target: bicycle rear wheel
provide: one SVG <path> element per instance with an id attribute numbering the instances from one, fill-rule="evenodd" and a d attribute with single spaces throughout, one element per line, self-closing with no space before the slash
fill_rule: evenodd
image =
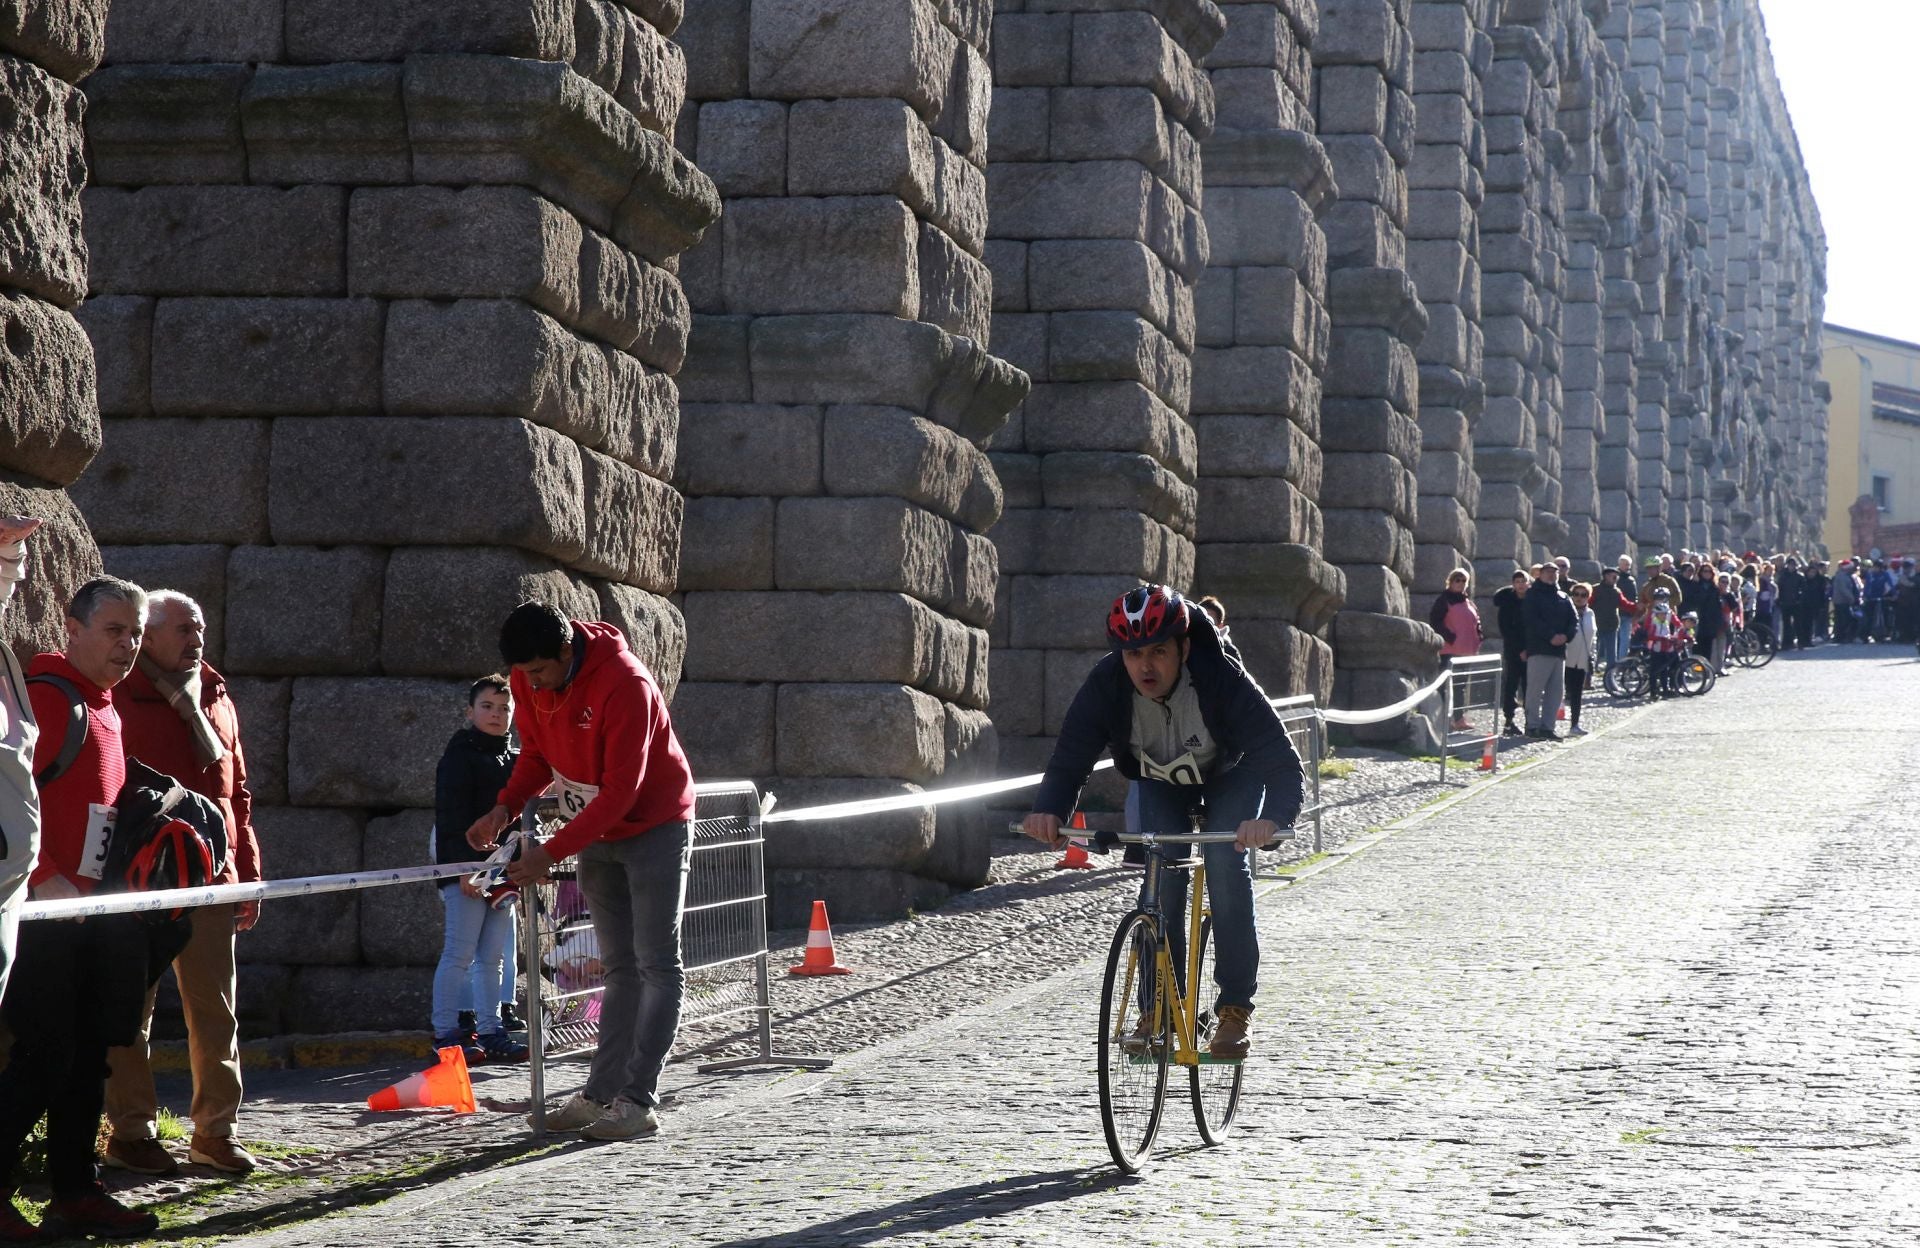
<path id="1" fill-rule="evenodd" d="M 1631 699 L 1645 696 L 1650 682 L 1649 666 L 1645 655 L 1637 652 L 1609 668 L 1606 678 L 1606 686 L 1609 692 L 1617 696 Z"/>
<path id="2" fill-rule="evenodd" d="M 1749 640 L 1748 653 L 1749 651 L 1748 666 L 1758 669 L 1765 666 L 1773 660 L 1777 651 L 1777 647 L 1770 633 L 1765 633 L 1747 630 Z"/>
<path id="3" fill-rule="evenodd" d="M 1243 1082 L 1244 1063 L 1240 1061 L 1214 1063 L 1207 1052 L 1217 1020 L 1213 1008 L 1209 1007 L 1199 1011 L 1196 1029 L 1197 1064 L 1189 1069 L 1191 1098 L 1197 1126 L 1203 1141 L 1211 1146 L 1221 1143 L 1229 1132 L 1236 1116 Z M 1197 977 L 1192 987 L 1194 1000 L 1210 1000 L 1213 991 L 1214 969 L 1213 924 L 1210 917 L 1202 924 Z"/>
<path id="4" fill-rule="evenodd" d="M 1676 675 L 1676 683 L 1681 692 L 1689 696 L 1699 696 L 1711 690 L 1717 678 L 1712 665 L 1698 654 L 1684 658 Z"/>
<path id="5" fill-rule="evenodd" d="M 1155 916 L 1136 912 L 1123 919 L 1111 947 L 1104 976 L 1098 1042 L 1098 1077 L 1102 1122 L 1110 1152 L 1117 1166 L 1127 1174 L 1137 1173 L 1150 1155 L 1163 1118 L 1169 1064 L 1168 985 L 1157 983 L 1160 936 Z M 1131 1043 L 1135 1033 L 1141 1030 L 1143 995 L 1152 1004 L 1146 1043 Z M 1140 988 L 1143 976 L 1154 988 L 1143 994 Z"/>

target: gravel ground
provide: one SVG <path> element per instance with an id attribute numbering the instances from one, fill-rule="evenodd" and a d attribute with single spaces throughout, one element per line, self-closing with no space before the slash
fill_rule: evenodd
<path id="1" fill-rule="evenodd" d="M 838 959 L 855 970 L 845 977 L 789 978 L 783 969 L 801 959 L 806 933 L 797 929 L 772 933 L 774 1040 L 777 1053 L 846 1055 L 931 1023 L 1104 953 L 1117 918 L 1132 903 L 1140 875 L 1113 856 L 1095 856 L 1092 870 L 1056 870 L 1056 855 L 1009 831 L 994 838 L 990 883 L 934 910 L 894 922 L 835 926 Z M 262 1174 L 239 1184 L 192 1165 L 176 1177 L 150 1180 L 109 1170 L 108 1182 L 124 1199 L 161 1208 L 169 1234 L 215 1238 L 289 1224 L 556 1148 L 531 1138 L 521 1119 L 530 1095 L 525 1068 L 485 1068 L 473 1072 L 482 1113 L 458 1118 L 441 1113 L 373 1114 L 363 1108 L 366 1095 L 419 1069 L 417 1060 L 355 1069 L 251 1071 L 241 1134 L 261 1152 Z M 1463 760 L 1440 779 L 1437 761 L 1376 749 L 1336 746 L 1333 759 L 1354 765 L 1346 776 L 1323 779 L 1322 851 L 1335 851 L 1355 838 L 1487 780 L 1474 759 Z M 736 1017 L 688 1023 L 662 1086 L 668 1113 L 700 1112 L 740 1086 L 782 1078 L 778 1070 L 745 1075 L 700 1075 L 697 1062 L 753 1052 L 753 1038 Z M 1288 867 L 1312 855 L 1311 834 L 1304 829 L 1302 841 L 1261 857 L 1262 889 L 1286 887 Z M 586 1063 L 577 1057 L 555 1060 L 547 1072 L 549 1101 L 583 1083 Z M 1503 770 L 1569 747 L 1507 738 L 1499 750 Z M 1587 708 L 1587 726 L 1600 731 L 1638 710 L 1602 699 Z M 189 1088 L 181 1075 L 161 1079 L 162 1103 L 185 1106 Z M 1290 956 L 1285 947 L 1269 950 L 1269 967 Z"/>

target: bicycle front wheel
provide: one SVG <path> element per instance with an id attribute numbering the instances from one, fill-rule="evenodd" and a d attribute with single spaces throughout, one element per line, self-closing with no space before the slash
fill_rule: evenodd
<path id="1" fill-rule="evenodd" d="M 1207 1052 L 1217 1021 L 1214 1010 L 1210 1007 L 1199 1012 L 1196 1030 L 1198 1061 L 1189 1069 L 1191 1098 L 1197 1126 L 1203 1141 L 1211 1146 L 1221 1143 L 1231 1129 L 1239 1105 L 1244 1069 L 1243 1061 L 1214 1063 Z M 1214 989 L 1213 921 L 1209 918 L 1202 924 L 1197 978 L 1191 987 L 1196 1001 L 1209 999 Z"/>
<path id="2" fill-rule="evenodd" d="M 1770 633 L 1762 633 L 1749 630 L 1749 653 L 1748 666 L 1755 668 L 1762 668 L 1771 662 L 1776 654 L 1777 648 Z"/>
<path id="3" fill-rule="evenodd" d="M 1699 656 L 1688 656 L 1682 663 L 1676 678 L 1679 689 L 1688 696 L 1699 696 L 1709 691 L 1716 682 L 1716 674 L 1711 664 Z"/>
<path id="4" fill-rule="evenodd" d="M 1608 691 L 1616 696 L 1633 699 L 1647 695 L 1650 681 L 1649 665 L 1644 654 L 1635 653 L 1609 669 L 1606 680 Z"/>
<path id="5" fill-rule="evenodd" d="M 1103 1127 L 1112 1157 L 1123 1173 L 1137 1174 L 1151 1152 L 1162 1121 L 1167 1083 L 1170 1044 L 1168 986 L 1159 982 L 1160 931 L 1153 915 L 1135 912 L 1122 921 L 1111 947 L 1104 977 L 1098 1043 L 1098 1079 Z"/>

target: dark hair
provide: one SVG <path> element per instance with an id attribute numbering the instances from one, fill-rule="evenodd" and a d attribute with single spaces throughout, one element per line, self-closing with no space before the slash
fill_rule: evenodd
<path id="1" fill-rule="evenodd" d="M 145 590 L 129 581 L 108 575 L 101 575 L 88 580 L 76 592 L 65 608 L 65 615 L 83 625 L 90 624 L 93 615 L 101 603 L 111 600 L 125 602 L 133 606 L 137 617 L 144 623 L 148 607 L 148 597 Z"/>
<path id="2" fill-rule="evenodd" d="M 540 660 L 558 659 L 561 649 L 571 642 L 572 628 L 567 617 L 551 605 L 536 601 L 526 601 L 514 608 L 502 626 L 499 645 L 503 662 L 509 666 Z"/>
<path id="3" fill-rule="evenodd" d="M 1223 602 L 1217 597 L 1210 594 L 1199 599 L 1197 605 L 1207 613 L 1217 627 L 1226 625 L 1227 611 Z"/>
<path id="4" fill-rule="evenodd" d="M 497 673 L 490 673 L 475 680 L 470 687 L 467 696 L 467 706 L 473 706 L 482 692 L 491 689 L 510 696 L 510 687 L 507 677 Z"/>

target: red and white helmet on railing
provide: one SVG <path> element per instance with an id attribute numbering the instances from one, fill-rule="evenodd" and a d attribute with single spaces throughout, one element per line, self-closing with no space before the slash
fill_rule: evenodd
<path id="1" fill-rule="evenodd" d="M 1187 636 L 1189 629 L 1189 605 L 1178 592 L 1163 585 L 1147 584 L 1136 588 L 1118 597 L 1110 608 L 1107 631 L 1110 644 L 1117 650 L 1132 650 Z"/>

